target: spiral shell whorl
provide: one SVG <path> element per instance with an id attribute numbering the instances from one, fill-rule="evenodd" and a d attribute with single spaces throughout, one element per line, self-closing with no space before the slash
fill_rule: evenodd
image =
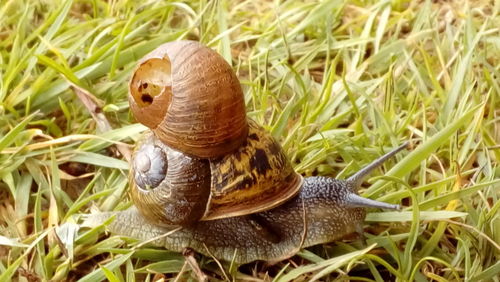
<path id="1" fill-rule="evenodd" d="M 150 132 L 146 132 L 139 141 L 133 155 L 133 160 L 130 171 L 131 181 L 130 195 L 133 201 L 143 216 L 153 223 L 164 226 L 175 225 L 189 225 L 201 219 L 205 212 L 210 193 L 211 177 L 209 161 L 205 159 L 192 158 L 165 145 Z"/>
<path id="2" fill-rule="evenodd" d="M 221 156 L 235 150 L 245 141 L 248 131 L 244 98 L 239 82 L 230 65 L 216 52 L 194 41 L 177 41 L 162 45 L 141 60 L 129 84 L 129 100 L 132 111 L 137 120 L 150 128 L 162 142 L 178 150 L 190 155 L 198 157 L 209 158 Z"/>

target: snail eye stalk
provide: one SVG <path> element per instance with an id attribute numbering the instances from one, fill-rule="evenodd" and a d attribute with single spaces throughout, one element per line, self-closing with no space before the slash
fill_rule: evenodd
<path id="1" fill-rule="evenodd" d="M 353 175 L 347 179 L 347 183 L 348 182 L 352 183 L 354 189 L 357 190 L 360 186 L 365 178 L 372 172 L 377 168 L 381 166 L 387 160 L 392 157 L 399 152 L 408 147 L 409 143 L 410 142 L 405 142 L 405 143 L 385 154 L 366 166 Z"/>

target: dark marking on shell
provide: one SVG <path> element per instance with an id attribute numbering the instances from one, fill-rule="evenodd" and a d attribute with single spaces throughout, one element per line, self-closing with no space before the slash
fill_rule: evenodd
<path id="1" fill-rule="evenodd" d="M 151 104 L 153 102 L 153 98 L 148 94 L 146 93 L 141 95 L 141 99 L 144 103 L 149 104 Z"/>
<path id="2" fill-rule="evenodd" d="M 259 141 L 259 138 L 257 134 L 255 133 L 253 133 L 248 136 L 248 137 L 253 140 L 258 141 Z"/>
<path id="3" fill-rule="evenodd" d="M 234 154 L 234 156 L 238 162 L 240 162 L 242 158 L 242 153 L 240 152 L 238 152 Z"/>
<path id="4" fill-rule="evenodd" d="M 295 176 L 294 174 L 290 174 L 285 177 L 285 181 L 288 182 L 292 181 L 295 177 Z"/>
<path id="5" fill-rule="evenodd" d="M 268 160 L 267 154 L 263 149 L 257 148 L 255 151 L 254 155 L 250 160 L 250 165 L 252 169 L 256 169 L 258 175 L 259 174 L 265 174 L 269 169 L 270 171 L 271 167 L 269 163 L 269 158 Z"/>
<path id="6" fill-rule="evenodd" d="M 237 183 L 236 187 L 234 187 L 238 190 L 243 189 L 248 189 L 248 188 L 253 186 L 255 182 L 253 178 L 248 176 L 242 179 L 241 182 Z"/>
<path id="7" fill-rule="evenodd" d="M 212 191 L 211 200 L 205 219 L 209 220 L 235 216 L 242 216 L 273 208 L 294 196 L 299 191 L 302 181 L 299 175 L 293 172 L 292 167 L 278 142 L 271 135 L 253 121 L 249 119 L 249 132 L 245 141 L 235 152 L 228 154 L 221 158 L 210 159 Z M 261 229 L 260 236 L 271 238 L 266 241 L 276 241 L 275 231 L 281 232 L 281 230 L 272 230 L 265 227 L 266 223 L 255 220 L 248 223 L 254 226 L 253 233 Z"/>

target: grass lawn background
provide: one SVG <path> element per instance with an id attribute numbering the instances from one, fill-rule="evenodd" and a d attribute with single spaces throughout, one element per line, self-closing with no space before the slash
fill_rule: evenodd
<path id="1" fill-rule="evenodd" d="M 195 39 L 217 50 L 235 69 L 244 89 L 248 115 L 266 127 L 282 144 L 297 171 L 304 175 L 325 175 L 345 178 L 396 145 L 411 139 L 413 149 L 386 163 L 359 191 L 363 196 L 405 205 L 402 213 L 370 210 L 365 227 L 366 247 L 355 237 L 301 251 L 295 257 L 271 266 L 259 262 L 239 267 L 223 261 L 220 265 L 209 257 L 196 257 L 210 279 L 301 281 L 317 280 L 400 281 L 499 281 L 500 265 L 500 166 L 500 3 L 496 1 L 190 1 L 183 2 L 110 0 L 38 1 L 2 0 L 0 10 L 0 281 L 78 280 L 93 281 L 196 279 L 181 255 L 164 249 L 138 245 L 134 240 L 105 233 L 105 228 L 80 229 L 81 215 L 97 211 L 124 210 L 131 205 L 127 193 L 128 164 L 116 148 L 135 143 L 144 127 L 135 123 L 128 110 L 127 83 L 138 59 L 164 42 L 180 39 Z"/>

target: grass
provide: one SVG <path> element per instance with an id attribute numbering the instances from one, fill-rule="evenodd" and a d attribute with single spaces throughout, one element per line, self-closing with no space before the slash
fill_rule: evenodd
<path id="1" fill-rule="evenodd" d="M 128 111 L 127 83 L 136 61 L 161 43 L 178 39 L 196 39 L 217 50 L 232 64 L 242 82 L 249 116 L 266 126 L 282 143 L 297 170 L 304 175 L 327 175 L 345 178 L 387 150 L 411 139 L 415 149 L 387 163 L 361 192 L 364 196 L 404 204 L 404 212 L 370 212 L 365 227 L 368 248 L 353 238 L 300 251 L 294 258 L 270 266 L 260 262 L 238 267 L 225 263 L 220 267 L 211 257 L 196 257 L 204 272 L 213 279 L 260 281 L 352 280 L 365 281 L 500 281 L 500 192 L 500 7 L 498 1 L 328 1 L 198 1 L 186 2 L 114 0 L 32 1 L 3 0 L 0 9 L 0 281 L 76 280 L 95 281 L 196 279 L 181 255 L 164 249 L 138 245 L 132 239 L 105 234 L 103 227 L 89 230 L 78 227 L 82 215 L 95 210 L 121 210 L 131 205 L 127 195 L 127 164 L 114 145 L 132 144 L 144 128 L 134 123 Z M 103 131 L 76 94 L 75 88 L 94 94 L 93 102 L 110 121 L 112 130 Z"/>

